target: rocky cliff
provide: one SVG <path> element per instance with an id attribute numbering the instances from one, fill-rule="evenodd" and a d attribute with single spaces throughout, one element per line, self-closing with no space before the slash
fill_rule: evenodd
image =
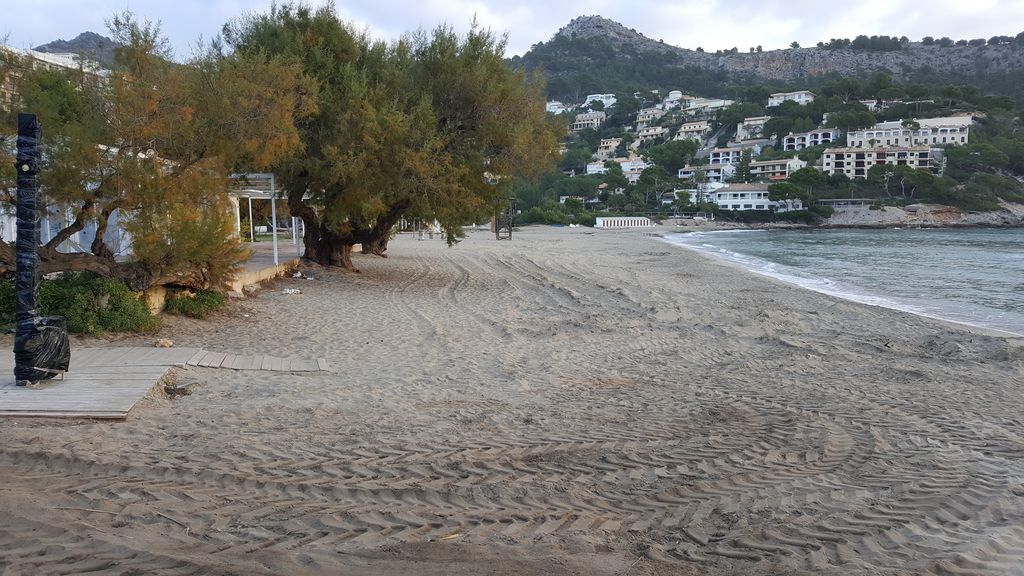
<path id="1" fill-rule="evenodd" d="M 1024 69 L 1024 44 L 942 47 L 911 42 L 899 50 L 879 51 L 843 49 L 809 48 L 714 54 L 672 46 L 645 36 L 614 21 L 598 16 L 583 16 L 574 19 L 555 34 L 549 42 L 538 44 L 520 58 L 514 58 L 512 63 L 529 69 L 541 67 L 552 77 L 594 72 L 593 63 L 628 62 L 635 66 L 663 66 L 689 70 L 701 69 L 725 74 L 734 78 L 754 78 L 784 83 L 827 74 L 861 77 L 883 71 L 900 80 L 925 79 L 931 81 L 964 82 L 981 77 L 1021 73 Z"/>

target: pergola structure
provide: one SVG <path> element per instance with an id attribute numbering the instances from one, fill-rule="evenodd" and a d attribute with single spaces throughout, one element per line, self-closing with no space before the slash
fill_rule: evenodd
<path id="1" fill-rule="evenodd" d="M 236 231 L 241 234 L 241 199 L 246 198 L 248 202 L 248 217 L 250 225 L 250 242 L 255 240 L 255 226 L 252 213 L 252 199 L 269 200 L 271 204 L 271 221 L 274 265 L 279 265 L 279 254 L 277 234 L 278 222 L 277 218 L 276 203 L 277 192 L 275 176 L 271 173 L 239 173 L 231 175 L 231 182 L 229 193 L 235 200 Z M 297 256 L 301 256 L 302 250 L 298 229 L 301 219 L 292 217 L 292 234 Z"/>

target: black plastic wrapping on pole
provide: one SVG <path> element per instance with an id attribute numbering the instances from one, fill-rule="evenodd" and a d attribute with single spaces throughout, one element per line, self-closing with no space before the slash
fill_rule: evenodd
<path id="1" fill-rule="evenodd" d="M 38 266 L 39 224 L 39 209 L 38 180 L 40 127 L 35 115 L 19 114 L 16 164 L 17 174 L 16 267 L 15 288 L 16 326 L 14 346 L 15 360 L 14 376 L 19 385 L 53 377 L 67 370 L 70 360 L 70 352 L 64 320 L 58 317 L 39 318 L 38 295 L 40 275 Z"/>

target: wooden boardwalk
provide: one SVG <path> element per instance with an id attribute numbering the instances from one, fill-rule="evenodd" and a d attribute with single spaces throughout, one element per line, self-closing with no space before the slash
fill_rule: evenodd
<path id="1" fill-rule="evenodd" d="M 163 348 L 125 347 L 73 349 L 70 369 L 63 379 L 44 381 L 29 387 L 16 387 L 13 375 L 14 356 L 11 352 L 0 358 L 0 408 L 0 416 L 31 416 L 124 419 L 131 408 L 148 393 L 171 368 L 189 366 L 249 370 L 267 370 L 289 372 L 312 372 L 328 369 L 324 359 L 292 359 L 264 355 L 246 356 L 193 348 Z"/>

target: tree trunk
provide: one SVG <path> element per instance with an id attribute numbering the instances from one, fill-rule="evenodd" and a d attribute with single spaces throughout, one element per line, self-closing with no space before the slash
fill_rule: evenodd
<path id="1" fill-rule="evenodd" d="M 372 254 L 383 258 L 387 258 L 386 252 L 389 239 L 390 239 L 390 235 L 381 237 L 377 237 L 362 243 L 362 252 L 365 254 Z"/>
<path id="2" fill-rule="evenodd" d="M 354 244 L 342 244 L 337 255 L 338 260 L 337 264 L 343 268 L 352 272 L 359 273 L 360 271 L 353 265 L 351 258 L 352 251 Z"/>

